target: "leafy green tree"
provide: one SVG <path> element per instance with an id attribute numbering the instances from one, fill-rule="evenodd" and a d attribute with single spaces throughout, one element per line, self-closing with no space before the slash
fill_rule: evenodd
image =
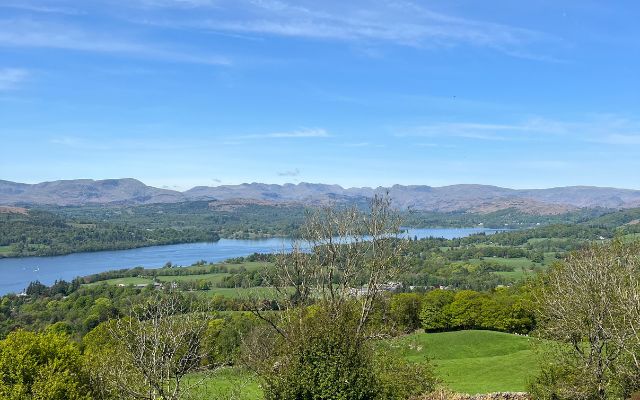
<path id="1" fill-rule="evenodd" d="M 422 308 L 420 314 L 420 319 L 423 327 L 427 332 L 442 331 L 447 330 L 451 328 L 450 318 L 446 311 L 447 306 L 452 303 L 455 297 L 455 292 L 447 290 L 438 289 L 429 292 L 424 295 L 422 302 Z"/>
<path id="2" fill-rule="evenodd" d="M 468 290 L 464 290 L 456 293 L 453 302 L 445 307 L 445 314 L 449 315 L 451 327 L 459 329 L 470 329 L 482 327 L 484 323 L 482 312 L 489 297 L 485 294 Z"/>
<path id="3" fill-rule="evenodd" d="M 389 311 L 391 319 L 399 330 L 407 332 L 412 332 L 420 327 L 420 316 L 422 300 L 422 296 L 417 293 L 401 293 L 392 296 L 390 300 Z"/>
<path id="4" fill-rule="evenodd" d="M 373 342 L 353 339 L 358 327 L 358 311 L 354 303 L 337 316 L 325 305 L 318 304 L 308 307 L 286 311 L 290 323 L 282 327 L 283 336 L 270 334 L 270 330 L 258 329 L 247 344 L 245 356 L 250 358 L 250 365 L 257 371 L 264 381 L 265 396 L 266 400 L 310 400 L 314 399 L 393 400 L 407 399 L 433 390 L 435 379 L 432 371 L 427 364 L 409 363 L 391 354 L 377 354 Z"/>
<path id="5" fill-rule="evenodd" d="M 9 334 L 6 339 L 0 341 L 0 398 L 10 400 L 21 400 L 25 399 L 42 400 L 87 400 L 92 398 L 88 377 L 83 367 L 82 358 L 79 350 L 75 344 L 71 343 L 66 335 L 54 332 L 36 333 L 21 330 L 17 330 Z"/>
<path id="6" fill-rule="evenodd" d="M 302 230 L 302 239 L 311 245 L 312 252 L 305 251 L 299 243 L 294 245 L 292 253 L 281 255 L 265 278 L 276 288 L 280 297 L 276 305 L 280 312 L 269 312 L 264 302 L 258 302 L 252 311 L 265 322 L 265 327 L 252 336 L 255 341 L 245 345 L 245 359 L 263 380 L 267 399 L 297 400 L 326 399 L 382 399 L 381 377 L 375 369 L 371 339 L 379 333 L 374 322 L 380 308 L 384 284 L 393 281 L 406 269 L 402 255 L 408 241 L 397 236 L 401 225 L 388 197 L 376 197 L 372 200 L 369 213 L 354 207 L 341 209 L 327 208 L 310 214 Z"/>
<path id="7" fill-rule="evenodd" d="M 207 353 L 203 344 L 211 316 L 203 304 L 188 296 L 183 296 L 178 293 L 159 293 L 142 303 L 133 305 L 127 316 L 111 320 L 100 325 L 85 338 L 87 364 L 91 367 L 93 380 L 105 398 L 156 400 L 179 400 L 185 398 L 201 381 L 190 381 L 184 377 L 193 372 L 209 373 L 212 366 L 207 359 Z"/>
<path id="8" fill-rule="evenodd" d="M 235 364 L 238 358 L 243 340 L 260 321 L 249 313 L 234 313 L 221 318 L 210 320 L 204 341 L 204 344 L 211 364 L 220 365 L 226 365 Z"/>
<path id="9" fill-rule="evenodd" d="M 85 329 L 87 332 L 94 328 L 100 323 L 105 321 L 118 315 L 118 311 L 109 298 L 101 297 L 95 300 L 93 305 L 89 310 L 89 315 L 85 318 L 84 323 Z"/>
<path id="10" fill-rule="evenodd" d="M 372 349 L 362 341 L 355 341 L 352 334 L 357 328 L 357 319 L 344 313 L 336 317 L 321 307 L 314 307 L 309 310 L 294 310 L 290 312 L 297 314 L 291 324 L 283 327 L 287 340 L 276 340 L 275 352 L 259 370 L 265 381 L 265 399 L 270 400 L 329 399 L 345 399 L 362 400 L 375 398 L 376 391 L 374 385 L 375 377 L 371 367 Z"/>
<path id="11" fill-rule="evenodd" d="M 640 323 L 640 242 L 626 243 L 620 239 L 600 244 L 593 244 L 568 256 L 564 262 L 557 263 L 550 271 L 541 277 L 536 295 L 536 308 L 540 334 L 558 345 L 554 347 L 548 362 L 532 387 L 535 395 L 543 399 L 626 399 L 640 387 L 640 336 L 637 331 Z"/>

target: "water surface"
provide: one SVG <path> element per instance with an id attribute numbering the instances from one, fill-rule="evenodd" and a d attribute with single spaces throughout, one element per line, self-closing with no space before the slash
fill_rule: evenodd
<path id="1" fill-rule="evenodd" d="M 249 255 L 255 253 L 270 253 L 289 248 L 290 240 L 286 238 L 272 238 L 256 240 L 223 239 L 213 243 L 195 243 L 157 246 L 123 250 L 76 253 L 60 256 L 13 258 L 0 259 L 0 295 L 12 292 L 22 292 L 31 281 L 37 280 L 50 286 L 55 280 L 71 280 L 78 276 L 83 276 L 115 269 L 129 268 L 139 266 L 150 268 L 160 268 L 168 261 L 176 265 L 190 265 L 201 260 L 216 262 L 230 258 Z M 431 229 L 407 229 L 407 235 L 412 238 L 442 237 L 448 239 L 467 236 L 478 233 L 495 233 L 497 230 L 482 228 L 433 228 Z"/>

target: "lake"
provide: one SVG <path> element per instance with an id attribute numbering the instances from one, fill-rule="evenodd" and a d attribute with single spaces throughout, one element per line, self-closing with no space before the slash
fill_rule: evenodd
<path id="1" fill-rule="evenodd" d="M 219 262 L 230 258 L 249 255 L 255 253 L 266 253 L 277 252 L 290 246 L 290 240 L 285 238 L 272 238 L 256 240 L 222 239 L 214 243 L 194 243 L 157 246 L 123 250 L 76 253 L 60 256 L 13 258 L 0 258 L 0 295 L 12 292 L 22 292 L 34 279 L 50 286 L 55 280 L 72 280 L 73 278 L 111 270 L 141 266 L 149 268 L 160 268 L 167 262 L 182 266 L 189 265 L 201 260 L 212 262 Z M 445 228 L 413 229 L 409 228 L 406 234 L 413 239 L 414 235 L 419 238 L 436 237 L 451 239 L 484 232 L 490 234 L 501 230 L 482 228 Z"/>

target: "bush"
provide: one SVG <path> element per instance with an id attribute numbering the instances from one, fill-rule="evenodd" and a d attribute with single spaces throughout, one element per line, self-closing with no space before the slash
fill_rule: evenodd
<path id="1" fill-rule="evenodd" d="M 285 327 L 283 334 L 260 344 L 253 342 L 250 347 L 273 348 L 268 354 L 253 355 L 253 366 L 264 381 L 265 399 L 272 400 L 342 399 L 346 400 L 403 399 L 423 393 L 432 389 L 435 380 L 431 371 L 427 366 L 407 363 L 390 355 L 376 355 L 369 340 L 357 333 L 357 312 L 347 307 L 336 315 L 319 306 L 313 306 L 308 308 L 289 311 L 291 323 Z M 263 337 L 264 331 L 259 331 L 258 336 Z"/>
<path id="2" fill-rule="evenodd" d="M 436 379 L 433 370 L 428 364 L 422 363 L 411 363 L 397 356 L 382 353 L 375 356 L 374 363 L 374 369 L 376 380 L 377 399 L 392 400 L 405 400 L 421 394 L 432 392 L 435 388 Z"/>
<path id="3" fill-rule="evenodd" d="M 295 311 L 302 313 L 302 323 L 293 322 L 287 329 L 287 340 L 278 340 L 277 358 L 273 359 L 273 367 L 266 375 L 265 396 L 266 400 L 340 399 L 363 400 L 375 399 L 374 376 L 370 367 L 371 350 L 363 341 L 355 340 L 352 332 L 356 329 L 354 325 L 355 319 L 343 314 L 336 320 L 324 310 L 319 308 Z"/>

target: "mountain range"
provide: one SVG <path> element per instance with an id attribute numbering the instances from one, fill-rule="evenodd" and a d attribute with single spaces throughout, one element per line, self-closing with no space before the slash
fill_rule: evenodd
<path id="1" fill-rule="evenodd" d="M 507 209 L 515 209 L 532 214 L 558 214 L 581 208 L 601 207 L 614 209 L 640 207 L 640 190 L 582 186 L 576 186 L 545 189 L 512 189 L 486 185 L 465 184 L 436 187 L 421 185 L 394 185 L 390 187 L 367 188 L 344 188 L 338 185 L 306 183 L 277 185 L 278 184 L 248 183 L 237 185 L 224 185 L 212 187 L 198 186 L 183 192 L 152 187 L 132 178 L 96 180 L 87 179 L 66 180 L 29 184 L 0 180 L 0 205 L 11 206 L 57 205 L 62 206 L 97 204 L 124 205 L 180 202 L 201 200 L 210 201 L 228 201 L 233 200 L 254 201 L 263 204 L 297 203 L 308 205 L 315 205 L 333 203 L 363 203 L 376 194 L 388 192 L 397 208 L 444 212 L 462 211 L 483 213 Z"/>

